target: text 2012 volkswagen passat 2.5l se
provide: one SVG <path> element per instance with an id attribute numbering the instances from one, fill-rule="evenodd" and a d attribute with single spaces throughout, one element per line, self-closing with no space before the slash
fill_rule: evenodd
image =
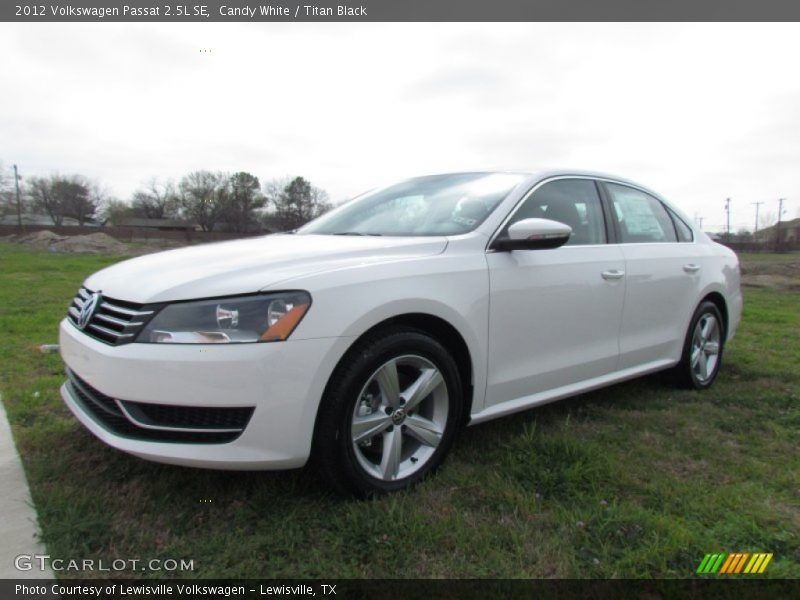
<path id="1" fill-rule="evenodd" d="M 143 458 L 174 464 L 223 469 L 281 469 L 303 466 L 311 456 L 334 487 L 361 495 L 398 490 L 423 478 L 442 462 L 461 428 L 657 370 L 671 369 L 677 381 L 700 390 L 711 385 L 718 373 L 725 344 L 733 336 L 742 312 L 738 260 L 733 252 L 711 240 L 657 194 L 625 179 L 587 172 L 551 171 L 530 173 L 459 173 L 414 178 L 362 195 L 291 233 L 178 249 L 128 260 L 91 275 L 78 291 L 60 327 L 60 345 L 68 376 L 61 393 L 69 408 L 92 433 L 111 446 Z"/>

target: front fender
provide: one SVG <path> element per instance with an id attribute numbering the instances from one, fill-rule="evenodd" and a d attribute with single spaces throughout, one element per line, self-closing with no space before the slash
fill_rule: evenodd
<path id="1" fill-rule="evenodd" d="M 458 331 L 465 342 L 471 357 L 474 389 L 473 407 L 476 411 L 483 407 L 486 386 L 489 298 L 488 272 L 485 260 L 481 255 L 469 256 L 462 255 L 454 257 L 441 256 L 421 261 L 406 261 L 381 265 L 380 269 L 364 267 L 345 274 L 341 272 L 321 274 L 307 280 L 294 280 L 293 285 L 310 291 L 313 301 L 311 308 L 291 338 L 334 337 L 345 338 L 353 342 L 370 329 L 389 319 L 408 314 L 421 314 L 434 316 L 445 321 Z"/>

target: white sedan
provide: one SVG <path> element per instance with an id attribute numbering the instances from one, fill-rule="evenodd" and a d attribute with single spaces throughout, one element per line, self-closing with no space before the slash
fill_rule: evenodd
<path id="1" fill-rule="evenodd" d="M 714 242 L 656 193 L 629 181 L 596 173 L 554 171 L 531 173 L 463 173 L 418 177 L 364 194 L 292 233 L 184 248 L 128 260 L 88 277 L 60 326 L 60 346 L 69 377 L 60 391 L 69 408 L 92 433 L 113 447 L 149 460 L 217 469 L 278 469 L 300 467 L 312 457 L 335 487 L 361 495 L 398 490 L 422 479 L 442 462 L 461 428 L 655 371 L 673 369 L 677 381 L 700 390 L 711 385 L 719 371 L 724 345 L 734 335 L 742 309 L 737 258 L 732 251 Z"/>

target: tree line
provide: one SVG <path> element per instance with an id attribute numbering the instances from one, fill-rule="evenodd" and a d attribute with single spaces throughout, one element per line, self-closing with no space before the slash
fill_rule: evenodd
<path id="1" fill-rule="evenodd" d="M 257 232 L 266 229 L 294 229 L 329 210 L 331 206 L 327 193 L 302 177 L 274 179 L 262 184 L 255 175 L 243 171 L 232 173 L 199 170 L 188 173 L 177 182 L 152 179 L 135 191 L 128 202 L 111 197 L 100 184 L 80 175 L 62 175 L 34 176 L 26 178 L 20 194 L 23 212 L 47 215 L 55 226 L 59 226 L 68 218 L 74 219 L 81 225 L 93 222 L 100 224 L 121 225 L 133 218 L 182 220 L 196 224 L 203 231 Z M 4 215 L 16 214 L 16 195 L 11 177 L 0 167 L 0 197 Z"/>

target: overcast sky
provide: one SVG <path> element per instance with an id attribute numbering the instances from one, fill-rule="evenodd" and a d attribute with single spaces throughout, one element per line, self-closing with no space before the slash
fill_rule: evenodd
<path id="1" fill-rule="evenodd" d="M 754 202 L 764 202 L 760 214 L 776 218 L 778 197 L 788 198 L 786 218 L 800 217 L 800 24 L 187 24 L 4 24 L 0 24 L 0 161 L 7 170 L 15 162 L 23 175 L 80 173 L 100 181 L 116 196 L 125 200 L 148 177 L 176 178 L 194 169 L 250 171 L 262 179 L 302 174 L 339 201 L 374 186 L 412 175 L 458 170 L 568 167 L 606 171 L 634 179 L 662 193 L 691 216 L 703 216 L 706 231 L 724 228 L 724 198 L 732 197 L 732 228 L 754 225 Z"/>

